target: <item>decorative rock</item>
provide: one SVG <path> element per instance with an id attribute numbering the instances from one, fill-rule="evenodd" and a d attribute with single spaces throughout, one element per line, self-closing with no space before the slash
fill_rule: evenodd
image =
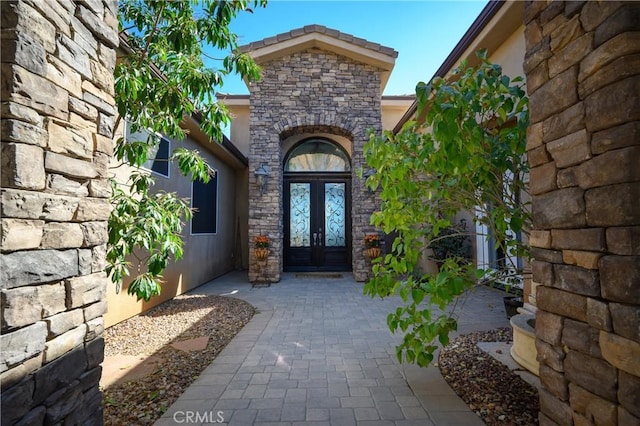
<path id="1" fill-rule="evenodd" d="M 633 76 L 611 84 L 598 90 L 585 99 L 585 123 L 588 131 L 594 132 L 636 120 L 640 120 L 640 110 L 637 99 L 631 94 L 640 92 L 640 76 Z M 636 42 L 640 46 L 640 34 Z"/>
<path id="2" fill-rule="evenodd" d="M 48 337 L 50 338 L 58 336 L 83 324 L 84 320 L 83 309 L 76 309 L 74 310 L 60 313 L 45 319 L 48 326 Z"/>
<path id="3" fill-rule="evenodd" d="M 103 314 L 107 312 L 107 302 L 108 301 L 105 300 L 92 304 L 83 309 L 84 321 L 87 322 L 102 316 Z"/>
<path id="4" fill-rule="evenodd" d="M 108 239 L 107 222 L 85 222 L 80 224 L 83 231 L 84 238 L 83 247 L 90 247 L 107 244 Z M 92 264 L 92 268 L 93 272 L 99 272 L 93 269 L 99 268 L 100 271 L 104 269 L 103 266 L 101 269 L 99 265 Z M 95 253 L 94 258 L 95 260 Z"/>
<path id="5" fill-rule="evenodd" d="M 618 34 L 637 31 L 639 28 L 638 22 L 640 22 L 640 8 L 638 4 L 629 3 L 622 6 L 609 16 L 607 17 L 605 21 L 596 28 L 594 35 L 594 45 L 596 48 Z"/>
<path id="6" fill-rule="evenodd" d="M 583 129 L 546 144 L 546 148 L 551 155 L 555 162 L 556 167 L 563 168 L 574 165 L 579 164 L 592 157 L 591 156 L 589 142 L 587 131 Z"/>
<path id="7" fill-rule="evenodd" d="M 599 337 L 599 331 L 585 323 L 576 321 L 569 319 L 565 319 L 562 337 L 562 344 L 574 350 L 596 357 L 601 357 L 598 339 Z"/>
<path id="8" fill-rule="evenodd" d="M 640 416 L 638 417 L 634 416 L 621 406 L 618 406 L 618 420 L 620 425 L 629 425 L 636 426 L 640 425 Z"/>
<path id="9" fill-rule="evenodd" d="M 51 340 L 47 341 L 44 353 L 45 353 L 45 363 L 48 363 L 70 351 L 84 342 L 84 338 L 86 334 L 87 329 L 85 324 L 81 324 L 75 328 L 60 335 Z"/>
<path id="10" fill-rule="evenodd" d="M 617 406 L 611 402 L 601 398 L 575 384 L 569 384 L 571 398 L 570 399 L 573 410 L 583 415 L 588 419 L 592 419 L 593 424 L 602 425 L 617 425 Z"/>
<path id="11" fill-rule="evenodd" d="M 549 58 L 548 62 L 549 72 L 549 76 L 553 77 L 558 74 L 577 64 L 588 54 L 592 51 L 593 34 L 589 33 L 584 35 L 573 41 L 558 53 Z"/>
<path id="12" fill-rule="evenodd" d="M 3 62 L 17 63 L 29 71 L 45 77 L 47 64 L 45 48 L 39 39 L 31 33 L 16 31 L 4 30 L 8 32 L 2 34 L 2 40 L 3 48 L 1 53 Z"/>
<path id="13" fill-rule="evenodd" d="M 46 147 L 48 139 L 46 131 L 42 128 L 42 124 L 33 124 L 23 121 L 4 118 L 1 124 L 3 142 L 17 142 L 21 144 L 26 144 L 41 147 Z M 27 110 L 32 111 L 32 110 L 25 107 Z"/>
<path id="14" fill-rule="evenodd" d="M 43 119 L 37 112 L 32 109 L 14 102 L 2 102 L 0 105 L 0 113 L 5 120 L 2 123 L 3 127 L 10 119 L 17 119 L 17 121 L 26 122 L 35 125 L 37 129 L 43 128 Z M 46 138 L 43 137 L 43 146 L 46 146 Z M 3 132 L 3 140 L 5 136 Z"/>
<path id="15" fill-rule="evenodd" d="M 572 415 L 572 411 L 568 404 L 564 403 L 548 392 L 544 388 L 539 390 L 539 394 L 541 411 L 549 415 L 554 424 L 562 426 L 573 426 Z"/>
<path id="16" fill-rule="evenodd" d="M 88 120 L 93 121 L 97 121 L 98 117 L 98 112 L 96 108 L 84 101 L 80 99 L 70 96 L 69 99 L 69 110 L 79 115 Z"/>
<path id="17" fill-rule="evenodd" d="M 76 8 L 76 15 L 80 21 L 84 22 L 87 26 L 105 45 L 113 48 L 117 48 L 119 39 L 116 29 L 106 23 L 88 9 L 81 5 Z"/>
<path id="18" fill-rule="evenodd" d="M 577 169 L 576 174 L 579 186 L 584 189 L 614 184 L 629 182 L 640 181 L 640 146 L 636 146 L 606 152 L 583 163 Z"/>
<path id="19" fill-rule="evenodd" d="M 533 220 L 535 229 L 567 228 L 583 226 L 586 224 L 585 212 L 584 191 L 578 188 L 566 188 L 533 197 Z"/>
<path id="20" fill-rule="evenodd" d="M 45 166 L 46 170 L 68 176 L 80 178 L 92 178 L 97 177 L 98 174 L 93 163 L 69 157 L 52 152 L 47 152 L 45 158 Z"/>
<path id="21" fill-rule="evenodd" d="M 92 273 L 91 265 L 92 259 L 92 254 L 90 249 L 78 249 L 79 269 L 79 275 L 88 275 Z"/>
<path id="22" fill-rule="evenodd" d="M 600 291 L 599 280 L 597 271 L 591 270 L 569 265 L 558 264 L 554 266 L 554 276 L 553 287 L 569 291 L 576 294 L 580 294 L 588 296 L 600 296 Z"/>
<path id="23" fill-rule="evenodd" d="M 594 92 L 614 82 L 637 74 L 633 71 L 640 66 L 640 54 L 619 57 L 604 67 L 599 69 L 581 82 L 578 87 L 578 92 L 581 99 L 585 99 Z"/>
<path id="24" fill-rule="evenodd" d="M 2 350 L 0 353 L 0 372 L 3 372 L 15 365 L 34 356 L 43 351 L 47 333 L 46 324 L 40 321 L 23 328 L 1 335 L 0 339 Z"/>
<path id="25" fill-rule="evenodd" d="M 82 94 L 81 82 L 82 80 L 79 74 L 71 67 L 60 60 L 53 56 L 49 56 L 46 73 L 46 78 L 49 80 L 54 82 L 66 90 L 71 94 L 75 96 L 81 96 Z"/>
<path id="26" fill-rule="evenodd" d="M 60 194 L 80 197 L 84 197 L 88 196 L 89 192 L 87 187 L 87 183 L 81 183 L 75 180 L 69 179 L 61 175 L 53 174 L 48 174 L 46 186 L 49 191 Z"/>
<path id="27" fill-rule="evenodd" d="M 75 223 L 70 223 L 50 222 L 45 225 L 44 230 L 44 234 L 42 240 L 42 248 L 54 248 L 58 249 L 63 248 L 69 248 L 80 247 L 82 244 L 84 239 L 83 232 L 79 224 Z"/>
<path id="28" fill-rule="evenodd" d="M 12 288 L 26 285 L 56 281 L 73 276 L 77 275 L 78 271 L 78 259 L 76 250 L 59 251 L 55 250 L 41 250 L 37 251 L 17 252 L 0 255 L 0 288 Z"/>
<path id="29" fill-rule="evenodd" d="M 621 371 L 619 374 L 619 379 L 618 398 L 622 406 L 626 408 L 629 412 L 638 417 L 640 417 L 640 379 L 638 376 L 634 376 Z M 632 424 L 630 423 L 618 423 L 621 424 Z"/>
<path id="30" fill-rule="evenodd" d="M 106 179 L 92 179 L 89 183 L 89 188 L 88 186 L 90 196 L 96 198 L 110 198 L 112 191 L 110 181 Z"/>
<path id="31" fill-rule="evenodd" d="M 102 363 L 104 359 L 104 339 L 101 337 L 95 339 L 90 342 L 86 343 L 86 350 L 87 364 L 89 369 L 98 367 Z"/>
<path id="32" fill-rule="evenodd" d="M 49 285 L 42 285 L 38 286 L 38 297 L 42 312 L 42 317 L 47 317 L 63 311 L 66 309 L 66 294 L 64 284 L 60 282 Z"/>
<path id="33" fill-rule="evenodd" d="M 600 271 L 602 292 L 602 296 L 609 300 L 623 303 L 640 304 L 640 287 L 638 284 L 640 281 L 640 256 L 604 256 L 600 261 Z"/>
<path id="34" fill-rule="evenodd" d="M 529 238 L 529 242 L 531 246 L 536 247 L 543 248 L 547 248 L 545 249 L 551 248 L 551 231 L 531 230 Z"/>
<path id="35" fill-rule="evenodd" d="M 52 120 L 48 124 L 49 140 L 48 146 L 51 151 L 90 161 L 93 157 L 93 142 L 91 137 L 91 133 L 87 130 L 79 130 L 66 127 L 59 124 Z"/>
<path id="36" fill-rule="evenodd" d="M 3 187 L 10 187 L 33 190 L 39 190 L 45 188 L 45 178 L 43 152 L 41 147 L 19 143 L 3 143 L 2 148 L 2 166 L 1 181 Z"/>
<path id="37" fill-rule="evenodd" d="M 541 365 L 545 364 L 556 371 L 560 372 L 564 371 L 563 361 L 565 357 L 565 354 L 560 347 L 553 346 L 541 340 L 536 340 L 535 344 L 537 356 L 536 357 L 537 361 L 539 361 Z"/>
<path id="38" fill-rule="evenodd" d="M 92 258 L 91 269 L 93 273 L 104 272 L 107 263 L 106 260 L 106 256 L 107 248 L 106 244 L 102 244 L 104 245 L 99 245 L 92 248 Z M 102 225 L 102 229 L 105 231 L 99 235 L 106 235 L 106 230 L 106 226 Z M 87 239 L 85 236 L 85 243 L 87 243 Z"/>
<path id="39" fill-rule="evenodd" d="M 614 1 L 608 2 L 589 2 L 587 1 L 581 11 L 580 18 L 584 30 L 588 32 L 593 31 L 598 26 L 610 15 L 622 6 L 623 2 Z"/>
<path id="40" fill-rule="evenodd" d="M 104 273 L 97 273 L 91 275 L 73 278 L 66 280 L 67 304 L 69 309 L 73 308 L 82 307 L 86 305 L 100 301 L 106 296 L 106 287 L 108 280 Z"/>
<path id="41" fill-rule="evenodd" d="M 554 278 L 553 271 L 553 265 L 550 263 L 535 259 L 532 262 L 532 271 L 533 279 L 537 282 L 546 285 L 550 286 L 553 282 Z"/>
<path id="42" fill-rule="evenodd" d="M 602 353 L 602 357 L 610 364 L 617 368 L 637 377 L 640 377 L 640 365 L 637 361 L 640 357 L 640 343 L 605 331 L 600 331 L 600 346 Z"/>
<path id="43" fill-rule="evenodd" d="M 632 226 L 640 223 L 640 209 L 637 208 L 637 202 L 640 198 L 640 184 L 635 182 L 613 185 L 590 189 L 585 192 L 586 214 L 586 221 L 589 226 L 601 226 L 605 227 L 614 226 Z"/>
<path id="44" fill-rule="evenodd" d="M 92 77 L 89 62 L 89 57 L 86 51 L 70 38 L 64 35 L 60 35 L 57 39 L 57 47 L 58 57 L 70 67 L 80 73 L 84 79 L 91 79 Z"/>
<path id="45" fill-rule="evenodd" d="M 543 364 L 540 367 L 540 381 L 544 388 L 562 401 L 568 401 L 569 398 L 568 383 L 564 375 Z"/>
<path id="46" fill-rule="evenodd" d="M 589 269 L 593 270 L 598 269 L 598 264 L 599 260 L 602 256 L 602 253 L 581 251 L 565 250 L 563 253 L 563 258 L 566 264 L 570 265 L 574 265 L 582 268 Z"/>
<path id="47" fill-rule="evenodd" d="M 599 154 L 611 150 L 635 145 L 639 137 L 640 139 L 640 121 L 625 124 L 595 133 L 592 137 L 591 147 L 594 154 Z"/>
<path id="48" fill-rule="evenodd" d="M 612 329 L 612 321 L 611 316 L 609 310 L 608 304 L 593 298 L 589 298 L 587 301 L 587 321 L 591 326 L 596 328 L 600 330 L 611 331 Z"/>
<path id="49" fill-rule="evenodd" d="M 552 314 L 552 313 L 538 310 L 536 313 L 536 325 L 535 329 L 536 333 L 536 338 L 554 346 L 559 346 L 561 342 L 564 320 L 562 316 Z"/>
<path id="50" fill-rule="evenodd" d="M 541 249 L 536 247 L 532 247 L 531 252 L 531 257 L 536 260 L 543 261 L 551 263 L 563 263 L 562 252 L 555 250 L 549 250 Z"/>
<path id="51" fill-rule="evenodd" d="M 576 132 L 584 128 L 584 104 L 580 102 L 559 113 L 550 117 L 543 122 L 544 136 L 544 141 L 548 142 L 556 140 L 568 135 Z"/>
<path id="52" fill-rule="evenodd" d="M 24 416 L 28 412 L 32 402 L 32 395 L 34 387 L 34 381 L 30 378 L 27 379 L 14 386 L 7 393 L 3 392 L 3 397 L 1 401 L 1 419 L 3 424 L 14 424 Z"/>
<path id="53" fill-rule="evenodd" d="M 7 87 L 13 94 L 11 99 L 21 104 L 34 109 L 45 115 L 53 116 L 61 119 L 65 119 L 68 113 L 68 92 L 49 81 L 18 66 L 13 65 L 2 68 L 2 77 Z"/>
<path id="54" fill-rule="evenodd" d="M 1 241 L 0 246 L 3 251 L 13 251 L 38 248 L 41 242 L 43 233 L 44 221 L 36 220 L 10 219 L 4 218 L 0 220 L 2 232 L 0 237 Z"/>
<path id="55" fill-rule="evenodd" d="M 535 123 L 530 125 L 527 129 L 526 140 L 526 150 L 530 151 L 543 145 L 543 123 Z"/>
<path id="56" fill-rule="evenodd" d="M 617 381 L 617 370 L 605 361 L 573 350 L 569 350 L 566 356 L 564 364 L 567 379 L 589 391 L 610 401 L 616 401 Z M 600 332 L 600 342 L 603 356 L 605 356 L 606 349 L 602 345 L 602 334 L 606 332 Z"/>
<path id="57" fill-rule="evenodd" d="M 50 195 L 41 194 L 29 191 L 19 191 L 7 189 L 2 189 L 2 202 L 0 205 L 4 217 L 31 219 L 41 219 L 55 221 L 70 221 L 75 213 L 78 204 L 78 200 L 74 198 Z"/>
<path id="58" fill-rule="evenodd" d="M 27 360 L 0 374 L 0 381 L 2 384 L 2 389 L 5 390 L 20 382 L 31 373 L 38 369 L 42 366 L 42 362 L 43 356 L 40 354 Z"/>
<path id="59" fill-rule="evenodd" d="M 578 16 L 575 16 L 567 21 L 557 29 L 551 33 L 551 38 L 550 45 L 551 49 L 554 54 L 554 58 L 560 55 L 563 51 L 568 49 L 562 49 L 574 40 L 583 34 L 580 24 Z"/>
<path id="60" fill-rule="evenodd" d="M 568 292 L 543 286 L 539 286 L 537 292 L 537 300 L 539 309 L 584 322 L 587 322 L 587 297 L 573 294 Z"/>
<path id="61" fill-rule="evenodd" d="M 576 87 L 577 75 L 577 70 L 573 67 L 550 79 L 550 80 L 530 95 L 530 119 L 532 123 L 537 123 L 571 106 L 578 102 L 577 90 L 567 89 Z"/>
<path id="62" fill-rule="evenodd" d="M 640 306 L 634 305 L 611 303 L 611 317 L 613 326 L 613 330 L 618 335 L 635 341 L 640 343 Z M 611 331 L 610 329 L 605 331 Z"/>
<path id="63" fill-rule="evenodd" d="M 82 222 L 91 221 L 106 221 L 109 217 L 111 209 L 111 205 L 108 199 L 94 198 L 81 198 L 78 207 L 74 220 Z"/>
<path id="64" fill-rule="evenodd" d="M 553 248 L 560 249 L 598 251 L 605 251 L 606 249 L 604 228 L 585 228 L 583 229 L 568 229 L 564 230 L 558 229 L 551 230 Z"/>
<path id="65" fill-rule="evenodd" d="M 68 386 L 82 375 L 87 369 L 87 362 L 84 348 L 79 347 L 37 370 L 35 374 L 35 379 L 36 385 L 34 393 L 34 404 L 39 404 L 47 398 L 57 390 Z"/>
<path id="66" fill-rule="evenodd" d="M 24 287 L 15 289 L 3 290 L 1 294 L 2 306 L 2 330 L 9 328 L 17 328 L 32 324 L 42 319 L 42 311 L 41 306 L 38 302 L 37 287 Z"/>
<path id="67" fill-rule="evenodd" d="M 541 146 L 531 150 L 527 152 L 527 156 L 529 163 L 530 167 L 535 167 L 543 165 L 552 161 L 552 158 L 547 151 L 545 146 Z"/>
<path id="68" fill-rule="evenodd" d="M 45 417 L 46 424 L 55 424 L 65 418 L 69 414 L 79 408 L 82 401 L 82 393 L 79 387 L 79 381 L 74 381 L 70 386 L 62 390 L 57 394 L 53 394 L 57 397 L 57 401 L 53 402 L 45 401 L 45 405 L 48 405 Z"/>
<path id="69" fill-rule="evenodd" d="M 104 321 L 103 317 L 99 317 L 89 321 L 85 324 L 87 329 L 85 337 L 85 341 L 90 341 L 95 339 L 99 337 L 103 334 L 104 330 Z"/>
<path id="70" fill-rule="evenodd" d="M 530 194 L 535 195 L 542 194 L 557 189 L 556 180 L 556 168 L 554 163 L 550 162 L 538 167 L 534 167 L 530 169 Z"/>

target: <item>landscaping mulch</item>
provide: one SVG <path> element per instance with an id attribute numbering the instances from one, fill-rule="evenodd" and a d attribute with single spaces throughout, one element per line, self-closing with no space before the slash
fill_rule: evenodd
<path id="1" fill-rule="evenodd" d="M 500 328 L 490 331 L 476 332 L 460 336 L 452 340 L 450 344 L 441 350 L 439 358 L 439 366 L 442 374 L 449 385 L 463 400 L 487 425 L 537 425 L 539 408 L 537 389 L 525 381 L 506 366 L 478 347 L 477 342 L 512 342 L 512 328 Z"/>
<path id="2" fill-rule="evenodd" d="M 229 342 L 255 314 L 255 308 L 246 302 L 228 297 L 193 295 L 182 295 L 155 307 L 143 314 L 133 317 L 105 330 L 105 356 L 118 355 L 154 355 L 160 359 L 152 374 L 128 382 L 122 381 L 103 390 L 104 424 L 117 426 L 126 425 L 149 425 L 154 423 L 203 371 Z M 170 344 L 204 336 L 209 337 L 206 349 L 188 351 L 177 349 Z"/>

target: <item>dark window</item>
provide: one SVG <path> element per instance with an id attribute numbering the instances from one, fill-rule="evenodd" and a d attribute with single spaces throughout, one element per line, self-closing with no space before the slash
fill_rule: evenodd
<path id="1" fill-rule="evenodd" d="M 207 184 L 197 179 L 192 184 L 192 194 L 191 205 L 194 210 L 191 225 L 191 234 L 215 234 L 217 231 L 217 199 L 218 175 L 217 171 Z"/>
<path id="2" fill-rule="evenodd" d="M 147 160 L 143 165 L 143 167 L 163 176 L 170 177 L 169 168 L 170 141 L 163 137 L 158 136 L 159 140 L 158 144 L 149 148 L 147 155 Z M 148 140 L 150 133 L 145 130 L 141 130 L 131 133 L 128 121 L 126 127 L 126 141 L 131 142 L 138 141 L 145 142 Z"/>

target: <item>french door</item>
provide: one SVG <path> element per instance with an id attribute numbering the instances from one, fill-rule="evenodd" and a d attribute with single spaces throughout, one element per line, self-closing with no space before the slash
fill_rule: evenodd
<path id="1" fill-rule="evenodd" d="M 305 176 L 286 176 L 284 182 L 284 270 L 289 271 L 345 271 L 351 269 L 350 182 L 349 177 Z"/>

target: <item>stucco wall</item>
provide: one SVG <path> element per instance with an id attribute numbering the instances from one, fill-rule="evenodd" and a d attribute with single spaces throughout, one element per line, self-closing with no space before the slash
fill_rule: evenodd
<path id="1" fill-rule="evenodd" d="M 135 296 L 127 295 L 126 290 L 130 279 L 124 281 L 120 294 L 116 293 L 115 284 L 110 283 L 107 292 L 107 298 L 109 309 L 105 316 L 105 326 L 109 326 L 135 315 L 200 285 L 220 275 L 233 270 L 241 254 L 240 249 L 236 246 L 237 238 L 237 226 L 239 219 L 236 214 L 236 200 L 238 196 L 236 183 L 237 177 L 234 169 L 209 152 L 188 136 L 184 141 L 171 140 L 171 150 L 181 147 L 198 150 L 210 166 L 218 172 L 218 202 L 217 231 L 216 235 L 206 234 L 192 234 L 190 220 L 186 223 L 183 230 L 184 254 L 183 258 L 176 262 L 171 262 L 163 274 L 164 282 L 161 295 L 153 298 L 150 302 L 136 301 Z M 192 198 L 192 185 L 190 179 L 183 176 L 176 163 L 171 163 L 169 178 L 154 173 L 155 182 L 154 191 L 176 192 L 180 198 Z M 119 182 L 125 182 L 132 169 L 112 162 L 111 172 L 115 173 Z"/>
<path id="2" fill-rule="evenodd" d="M 354 170 L 363 164 L 362 146 L 367 140 L 366 130 L 372 128 L 381 132 L 380 81 L 380 70 L 325 50 L 312 49 L 290 55 L 262 64 L 263 75 L 260 81 L 251 85 L 250 128 L 251 146 L 249 160 L 249 240 L 261 233 L 269 235 L 273 243 L 270 256 L 265 266 L 259 266 L 251 252 L 249 279 L 254 282 L 260 275 L 272 281 L 279 281 L 282 268 L 283 241 L 282 178 L 282 155 L 281 142 L 292 135 L 306 133 L 329 133 L 343 136 L 351 141 L 352 162 Z M 368 275 L 370 267 L 362 252 L 361 240 L 370 228 L 369 218 L 376 205 L 375 198 L 364 188 L 362 179 L 352 177 L 352 191 L 353 271 L 357 280 L 364 280 Z M 266 163 L 271 169 L 271 179 L 267 193 L 261 196 L 252 172 L 262 163 Z"/>

